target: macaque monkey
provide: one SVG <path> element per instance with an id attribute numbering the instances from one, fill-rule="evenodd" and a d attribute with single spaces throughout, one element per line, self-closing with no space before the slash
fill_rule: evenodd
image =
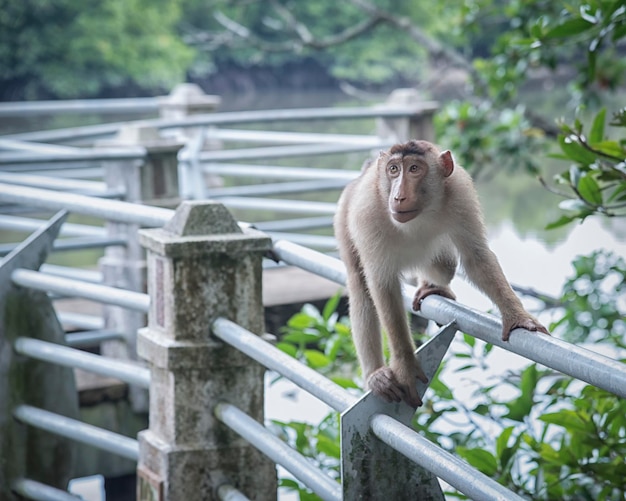
<path id="1" fill-rule="evenodd" d="M 441 152 L 431 143 L 424 141 L 410 141 L 380 152 L 378 159 L 365 167 L 359 177 L 347 185 L 340 198 L 334 224 L 340 252 L 347 269 L 347 285 L 350 303 L 350 316 L 355 345 L 367 387 L 388 402 L 403 401 L 414 408 L 422 404 L 416 389 L 417 380 L 428 381 L 416 358 L 401 294 L 401 277 L 403 272 L 418 272 L 419 281 L 412 308 L 419 311 L 421 301 L 430 294 L 456 299 L 449 285 L 454 276 L 459 258 L 469 279 L 495 303 L 502 315 L 502 340 L 508 340 L 512 330 L 519 328 L 547 333 L 547 329 L 525 310 L 506 279 L 496 257 L 488 246 L 485 227 L 477 195 L 471 177 L 463 168 L 455 164 L 450 151 Z M 391 355 L 388 367 L 384 363 L 380 327 L 381 322 L 388 337 Z"/>

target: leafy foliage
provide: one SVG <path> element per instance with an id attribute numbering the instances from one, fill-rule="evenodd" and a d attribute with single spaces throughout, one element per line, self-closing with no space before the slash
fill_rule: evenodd
<path id="1" fill-rule="evenodd" d="M 30 99 L 44 95 L 67 97 L 95 95 L 104 88 L 132 81 L 147 88 L 168 87 L 183 80 L 192 55 L 191 49 L 184 45 L 175 33 L 175 27 L 180 15 L 180 3 L 176 1 L 117 0 L 76 2 L 65 0 L 51 2 L 44 0 L 5 1 L 0 3 L 0 65 L 3 69 L 0 79 L 0 86 L 4 87 L 4 93 L 12 98 Z"/>
<path id="2" fill-rule="evenodd" d="M 572 264 L 576 273 L 565 282 L 560 300 L 565 307 L 562 317 L 550 326 L 551 330 L 558 329 L 569 342 L 600 341 L 609 336 L 616 345 L 626 348 L 626 312 L 617 300 L 626 290 L 626 263 L 623 258 L 605 251 L 596 251 L 588 256 L 578 256 Z"/>
<path id="3" fill-rule="evenodd" d="M 622 500 L 626 489 L 626 471 L 623 459 L 626 452 L 626 401 L 607 392 L 533 364 L 495 376 L 486 383 L 483 375 L 498 355 L 492 351 L 493 347 L 464 334 L 430 383 L 424 406 L 418 410 L 413 422 L 421 434 L 520 495 L 535 500 Z M 624 314 L 619 308 L 619 299 L 625 286 L 626 266 L 622 258 L 602 251 L 581 257 L 574 261 L 574 275 L 564 284 L 558 315 L 563 317 L 551 326 L 555 335 L 598 343 L 626 357 Z M 338 479 L 340 455 L 338 443 L 339 432 L 337 414 L 332 412 L 319 424 L 273 422 L 278 434 L 321 469 Z M 337 316 L 332 312 L 338 302 L 333 297 L 321 313 L 309 305 L 291 319 L 287 333 L 306 332 L 306 337 L 278 345 L 310 365 L 318 362 L 316 357 L 306 356 L 305 352 L 318 351 L 323 357 L 327 351 L 327 340 L 334 336 L 327 322 Z M 348 363 L 355 374 L 356 366 L 352 345 L 344 338 L 334 360 L 342 360 L 344 374 Z M 307 488 L 290 479 L 281 479 L 281 485 L 298 492 L 302 500 L 317 499 Z M 445 381 L 463 376 L 468 384 L 453 387 Z M 458 492 L 451 490 L 446 496 L 464 498 Z M 593 317 L 593 326 L 583 318 L 587 314 Z M 619 283 L 615 288 L 607 287 L 607 283 Z M 340 353 L 343 349 L 348 350 L 346 357 Z M 326 371 L 331 363 L 322 366 Z"/>
<path id="4" fill-rule="evenodd" d="M 561 193 L 568 199 L 560 203 L 560 207 L 569 213 L 549 225 L 548 228 L 558 227 L 577 219 L 582 220 L 593 214 L 600 214 L 611 217 L 626 215 L 626 135 L 620 140 L 608 140 L 605 131 L 606 109 L 602 108 L 595 117 L 588 134 L 584 134 L 584 126 L 580 120 L 576 120 L 573 126 L 561 124 L 562 132 L 558 139 L 561 153 L 552 155 L 557 158 L 572 162 L 568 171 L 562 173 L 555 178 L 557 183 L 570 189 L 572 194 Z M 621 128 L 626 127 L 626 108 L 615 113 L 610 125 Z"/>
<path id="5" fill-rule="evenodd" d="M 499 110 L 487 102 L 476 104 L 466 101 L 454 101 L 447 104 L 436 116 L 435 123 L 438 140 L 459 154 L 461 162 L 471 173 L 475 180 L 503 170 L 508 171 L 523 169 L 534 174 L 539 171 L 538 157 L 544 146 L 544 132 L 530 124 L 523 112 L 523 108 Z"/>

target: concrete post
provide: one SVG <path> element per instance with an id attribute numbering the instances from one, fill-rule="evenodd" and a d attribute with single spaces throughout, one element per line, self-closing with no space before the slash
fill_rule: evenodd
<path id="1" fill-rule="evenodd" d="M 180 141 L 162 137 L 156 128 L 137 125 L 129 125 L 121 128 L 116 136 L 111 140 L 99 142 L 100 147 L 109 146 L 119 148 L 127 146 L 144 148 L 146 153 L 145 160 L 113 161 L 103 163 L 105 181 L 109 189 L 125 193 L 124 200 L 130 202 L 173 207 L 179 204 L 177 154 L 184 144 Z M 139 226 L 107 221 L 106 226 L 108 235 L 115 238 L 121 238 L 127 242 L 126 247 L 108 247 L 99 263 L 105 284 L 138 292 L 146 292 L 146 270 L 145 253 L 138 240 Z M 136 331 L 147 323 L 144 314 L 118 307 L 105 305 L 103 309 L 106 329 L 116 330 L 124 335 L 124 341 L 108 341 L 102 344 L 101 353 L 107 356 L 136 360 Z M 147 411 L 147 391 L 132 387 L 130 393 L 132 406 L 135 411 Z"/>
<path id="2" fill-rule="evenodd" d="M 417 90 L 412 88 L 402 88 L 394 90 L 384 104 L 384 107 L 413 110 L 413 114 L 405 118 L 381 118 L 377 119 L 377 126 L 378 136 L 385 139 L 391 138 L 398 142 L 404 142 L 413 139 L 419 139 L 434 142 L 435 138 L 433 123 L 433 114 L 438 108 L 437 103 L 431 101 L 426 102 Z"/>
<path id="3" fill-rule="evenodd" d="M 196 114 L 210 113 L 215 111 L 221 102 L 221 97 L 214 95 L 207 95 L 197 84 L 189 83 L 184 83 L 176 86 L 168 96 L 160 98 L 159 103 L 159 113 L 162 118 L 175 120 L 180 119 Z"/>
<path id="4" fill-rule="evenodd" d="M 200 151 L 208 149 L 219 149 L 223 146 L 219 140 L 211 138 L 210 132 L 212 128 L 203 126 L 181 128 L 175 132 L 188 143 L 186 159 L 180 162 L 179 169 L 181 196 L 185 199 L 202 199 L 207 198 L 205 193 L 206 187 L 218 187 L 223 185 L 222 179 L 217 176 L 206 176 L 202 171 L 202 167 L 197 160 L 197 155 Z M 184 83 L 176 86 L 169 95 L 159 100 L 160 117 L 171 120 L 181 120 L 189 116 L 214 112 L 221 103 L 221 98 L 216 95 L 207 95 L 198 85 L 190 83 Z"/>
<path id="5" fill-rule="evenodd" d="M 260 335 L 264 326 L 261 285 L 262 256 L 271 246 L 270 238 L 252 229 L 242 230 L 222 204 L 207 202 L 184 202 L 169 223 L 161 229 L 141 230 L 141 242 L 148 250 L 148 290 L 152 298 L 147 328 L 141 330 L 138 339 L 138 354 L 149 362 L 151 373 L 149 429 L 139 433 L 138 500 L 217 500 L 217 490 L 224 482 L 233 485 L 252 499 L 269 500 L 276 498 L 276 473 L 274 464 L 215 418 L 212 409 L 221 401 L 232 403 L 258 421 L 263 422 L 264 368 L 237 351 L 212 337 L 209 329 L 216 318 L 225 317 Z"/>

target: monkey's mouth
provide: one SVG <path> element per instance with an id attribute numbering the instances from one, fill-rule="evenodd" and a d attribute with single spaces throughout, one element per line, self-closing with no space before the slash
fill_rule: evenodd
<path id="1" fill-rule="evenodd" d="M 403 223 L 407 222 L 415 218 L 418 214 L 419 210 L 414 208 L 413 210 L 401 211 L 390 210 L 392 216 L 394 220 L 398 222 Z"/>

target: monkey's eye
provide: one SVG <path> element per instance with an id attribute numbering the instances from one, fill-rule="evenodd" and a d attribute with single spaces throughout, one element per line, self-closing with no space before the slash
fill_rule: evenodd
<path id="1" fill-rule="evenodd" d="M 388 172 L 391 174 L 396 174 L 399 172 L 399 168 L 397 165 L 393 164 L 388 167 Z"/>
<path id="2" fill-rule="evenodd" d="M 414 173 L 418 172 L 419 168 L 419 166 L 415 165 L 411 165 L 409 169 L 409 172 Z"/>

